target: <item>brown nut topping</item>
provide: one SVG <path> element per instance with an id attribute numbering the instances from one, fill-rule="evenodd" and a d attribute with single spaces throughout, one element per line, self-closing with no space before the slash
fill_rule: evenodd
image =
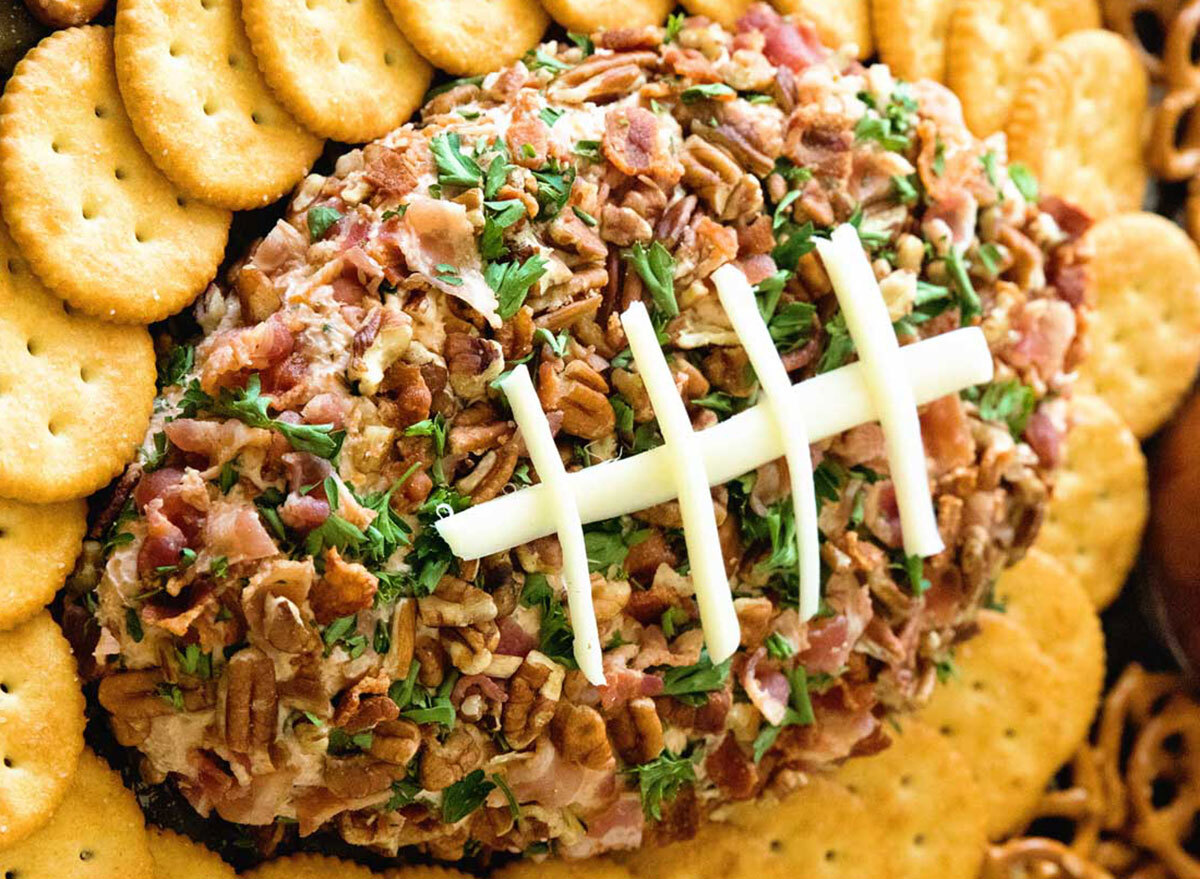
<path id="1" fill-rule="evenodd" d="M 376 759 L 367 755 L 357 755 L 345 758 L 326 757 L 324 779 L 329 791 L 336 796 L 351 799 L 359 799 L 385 791 L 391 786 L 392 782 L 403 778 L 406 773 L 404 767 Z"/>
<path id="2" fill-rule="evenodd" d="M 127 746 L 135 746 L 143 742 L 150 732 L 150 722 L 153 718 L 172 714 L 175 710 L 171 704 L 157 695 L 158 686 L 166 680 L 161 670 L 151 670 L 124 672 L 102 678 L 99 689 L 99 702 L 112 716 L 113 731 L 120 744 Z"/>
<path id="3" fill-rule="evenodd" d="M 393 764 L 403 766 L 407 765 L 420 749 L 421 741 L 420 728 L 409 720 L 395 719 L 378 724 L 373 732 L 370 754 L 377 759 Z"/>
<path id="4" fill-rule="evenodd" d="M 554 715 L 561 693 L 565 669 L 543 654 L 535 650 L 530 652 L 509 683 L 509 697 L 502 714 L 502 728 L 505 736 L 512 748 L 521 749 L 532 743 L 545 728 Z"/>
<path id="5" fill-rule="evenodd" d="M 317 620 L 324 626 L 336 619 L 353 614 L 371 607 L 378 587 L 378 579 L 360 563 L 344 561 L 336 547 L 330 547 L 325 553 L 325 574 L 313 587 L 311 601 Z"/>
<path id="6" fill-rule="evenodd" d="M 653 700 L 648 697 L 639 697 L 632 700 L 618 713 L 609 719 L 609 729 L 615 745 L 623 760 L 631 764 L 645 763 L 656 758 L 662 751 L 665 745 L 662 724 Z"/>
<path id="7" fill-rule="evenodd" d="M 608 739 L 604 721 L 599 712 L 589 706 L 560 703 L 550 724 L 551 739 L 563 757 L 591 769 L 598 770 L 605 768 L 612 759 L 612 750 Z"/>
<path id="8" fill-rule="evenodd" d="M 235 654 L 229 661 L 226 680 L 227 690 L 225 699 L 224 730 L 226 744 L 233 751 L 249 755 L 255 764 L 271 769 L 267 748 L 274 742 L 276 732 L 277 698 L 274 663 L 261 649 L 248 647 Z"/>
<path id="9" fill-rule="evenodd" d="M 420 781 L 424 789 L 434 791 L 442 790 L 459 781 L 481 764 L 485 757 L 483 746 L 476 737 L 478 733 L 471 727 L 460 726 L 450 733 L 444 743 L 439 742 L 433 733 L 426 736 L 420 771 Z"/>
<path id="10" fill-rule="evenodd" d="M 582 361 L 576 360 L 559 372 L 552 363 L 544 362 L 539 369 L 538 393 L 544 409 L 562 411 L 562 430 L 572 435 L 588 439 L 598 439 L 612 433 L 615 425 L 615 414 L 607 398 L 608 384 L 599 373 Z"/>
<path id="11" fill-rule="evenodd" d="M 492 651 L 498 646 L 500 638 L 498 625 L 493 621 L 487 621 L 471 626 L 444 631 L 442 635 L 443 642 L 454 666 L 465 675 L 482 674 L 491 664 L 493 657 Z"/>
<path id="12" fill-rule="evenodd" d="M 364 678 L 344 693 L 340 699 L 333 720 L 333 724 L 349 733 L 356 733 L 371 729 L 380 723 L 396 720 L 399 715 L 399 706 L 387 695 L 391 680 L 385 674 Z"/>
<path id="13" fill-rule="evenodd" d="M 496 619 L 497 609 L 494 601 L 488 593 L 458 578 L 447 576 L 441 579 L 433 595 L 417 599 L 420 619 L 424 625 L 432 627 L 464 627 Z"/>
<path id="14" fill-rule="evenodd" d="M 400 680 L 407 677 L 415 654 L 416 634 L 417 602 L 412 598 L 400 598 L 394 608 L 390 629 L 390 647 L 383 663 L 383 671 L 394 680 Z"/>
<path id="15" fill-rule="evenodd" d="M 449 372 L 449 382 L 455 393 L 466 400 L 478 400 L 485 396 L 488 386 L 503 371 L 505 360 L 500 344 L 492 340 L 462 333 L 448 333 L 445 340 L 444 353 Z"/>

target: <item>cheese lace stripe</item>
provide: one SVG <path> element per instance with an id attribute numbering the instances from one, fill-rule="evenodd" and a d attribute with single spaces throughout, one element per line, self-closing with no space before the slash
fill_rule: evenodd
<path id="1" fill-rule="evenodd" d="M 435 526 L 454 554 L 465 561 L 481 558 L 555 533 L 556 525 L 545 500 L 547 486 L 539 485 L 499 497 L 439 520 Z M 602 521 L 669 501 L 676 497 L 668 449 L 661 447 L 637 455 L 585 468 L 567 476 L 583 523 Z M 912 387 L 918 405 L 993 379 L 993 359 L 981 329 L 974 327 L 955 330 L 899 349 L 899 375 Z M 766 407 L 761 403 L 699 433 L 696 440 L 710 485 L 722 484 L 782 456 L 783 449 Z M 876 418 L 863 364 L 857 362 L 794 385 L 790 391 L 814 444 Z"/>
<path id="2" fill-rule="evenodd" d="M 746 352 L 763 391 L 773 424 L 780 437 L 788 466 L 795 518 L 799 573 L 799 614 L 802 620 L 810 619 L 817 613 L 820 595 L 820 568 L 817 511 L 808 431 L 803 416 L 791 392 L 792 385 L 765 322 L 761 317 L 752 287 L 744 274 L 731 264 L 717 270 L 712 277 L 722 304 Z"/>
<path id="3" fill-rule="evenodd" d="M 740 641 L 740 630 L 725 570 L 708 478 L 692 425 L 644 305 L 638 302 L 630 306 L 621 318 L 632 355 L 652 406 L 668 453 L 669 468 L 679 502 L 688 557 L 708 653 L 714 663 L 722 662 L 734 653 Z"/>
<path id="4" fill-rule="evenodd" d="M 548 504 L 553 515 L 563 558 L 563 570 L 574 637 L 574 658 L 590 683 L 600 685 L 605 684 L 600 643 L 591 590 L 591 581 L 582 523 L 551 429 L 526 367 L 522 365 L 513 370 L 500 386 L 506 397 L 540 481 L 548 490 Z"/>
<path id="5" fill-rule="evenodd" d="M 848 329 L 865 372 L 868 391 L 877 417 L 883 429 L 890 474 L 895 487 L 906 555 L 923 557 L 938 554 L 944 547 L 938 530 L 929 487 L 927 463 L 913 388 L 905 380 L 900 358 L 900 348 L 880 289 L 855 227 L 844 224 L 833 231 L 830 240 L 817 239 L 816 247 L 832 284 Z"/>

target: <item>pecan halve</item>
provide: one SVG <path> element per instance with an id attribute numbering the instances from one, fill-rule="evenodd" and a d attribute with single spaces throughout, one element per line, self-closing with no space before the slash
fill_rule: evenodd
<path id="1" fill-rule="evenodd" d="M 250 756 L 254 764 L 270 768 L 269 746 L 275 741 L 278 702 L 274 663 L 261 649 L 247 646 L 229 660 L 226 680 L 227 690 L 225 699 L 224 730 L 226 744 L 233 751 Z"/>
<path id="2" fill-rule="evenodd" d="M 553 718 L 561 695 L 565 669 L 543 654 L 535 650 L 528 654 L 509 683 L 509 697 L 505 705 L 502 717 L 502 729 L 509 744 L 516 749 L 524 748 L 533 742 Z"/>
<path id="3" fill-rule="evenodd" d="M 551 740 L 564 758 L 594 770 L 601 770 L 612 761 L 612 752 L 604 721 L 600 714 L 593 707 L 563 702 L 559 705 L 550 724 Z"/>
<path id="4" fill-rule="evenodd" d="M 653 700 L 648 697 L 638 697 L 629 702 L 608 720 L 608 728 L 614 744 L 623 759 L 630 764 L 640 764 L 655 759 L 662 751 L 665 745 L 662 723 Z"/>

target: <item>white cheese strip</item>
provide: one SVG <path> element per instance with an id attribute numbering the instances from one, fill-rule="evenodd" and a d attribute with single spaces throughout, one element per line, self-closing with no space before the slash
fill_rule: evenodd
<path id="1" fill-rule="evenodd" d="M 792 385 L 765 322 L 761 317 L 753 289 L 744 274 L 733 265 L 726 265 L 714 272 L 712 277 L 724 309 L 741 341 L 760 383 L 773 426 L 780 438 L 788 466 L 795 516 L 799 571 L 799 613 L 802 620 L 811 619 L 817 613 L 820 596 L 820 568 L 817 511 L 809 437 L 802 413 L 792 394 Z"/>
<path id="2" fill-rule="evenodd" d="M 695 433 L 645 306 L 637 301 L 626 310 L 621 319 L 633 358 L 654 411 L 668 454 L 668 466 L 679 502 L 690 569 L 709 656 L 714 663 L 722 662 L 734 653 L 740 641 L 740 630 L 726 573 L 708 479 Z"/>
<path id="3" fill-rule="evenodd" d="M 924 557 L 938 554 L 944 547 L 937 526 L 929 486 L 926 458 L 913 389 L 905 380 L 900 362 L 900 348 L 878 283 L 855 228 L 847 223 L 832 232 L 830 240 L 816 239 L 816 245 L 841 307 L 841 311 L 865 372 L 873 410 L 883 429 L 890 474 L 895 487 L 906 554 Z"/>
<path id="4" fill-rule="evenodd" d="M 546 487 L 539 484 L 440 519 L 435 525 L 456 556 L 470 561 L 555 533 L 556 525 L 545 501 Z M 668 450 L 661 447 L 630 457 L 592 466 L 570 474 L 569 480 L 583 523 L 602 521 L 668 501 L 675 497 Z M 993 379 L 993 361 L 982 331 L 975 326 L 950 332 L 900 348 L 900 374 L 913 389 L 918 405 Z M 697 442 L 711 486 L 722 484 L 782 456 L 783 449 L 767 408 L 761 403 L 697 434 Z M 875 419 L 863 364 L 857 362 L 792 386 L 791 394 L 815 443 Z"/>
<path id="5" fill-rule="evenodd" d="M 507 398 L 540 481 L 548 492 L 547 503 L 553 517 L 562 551 L 564 576 L 571 622 L 574 634 L 574 657 L 590 684 L 601 685 L 605 683 L 600 642 L 591 589 L 591 582 L 582 524 L 568 480 L 568 476 L 555 444 L 552 432 L 526 367 L 521 364 L 499 385 Z"/>

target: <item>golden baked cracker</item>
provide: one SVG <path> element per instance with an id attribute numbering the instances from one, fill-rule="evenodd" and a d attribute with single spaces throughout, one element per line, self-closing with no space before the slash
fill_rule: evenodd
<path id="1" fill-rule="evenodd" d="M 811 774 L 806 785 L 781 802 L 757 800 L 734 804 L 721 812 L 721 820 L 704 823 L 694 839 L 662 846 L 645 848 L 619 858 L 637 879 L 726 879 L 745 876 L 754 879 L 841 879 L 891 876 L 888 850 L 874 842 L 879 829 L 873 822 L 871 806 L 836 780 L 824 774 Z"/>
<path id="2" fill-rule="evenodd" d="M 980 784 L 982 802 L 986 806 L 988 836 L 995 839 L 1023 825 L 1035 808 L 1047 783 L 1070 753 L 1058 724 L 1065 705 L 1082 697 L 1071 689 L 1066 677 L 1019 624 L 998 612 L 986 611 L 979 616 L 980 634 L 958 646 L 955 657 L 955 673 L 936 689 L 929 703 L 916 717 L 940 732 L 969 762 Z"/>
<path id="3" fill-rule="evenodd" d="M 136 138 L 121 100 L 113 70 L 111 29 L 92 26 L 57 32 L 44 39 L 17 67 L 0 100 L 0 207 L 22 251 L 44 283 L 78 309 L 107 319 L 144 324 L 164 318 L 187 305 L 212 278 L 223 256 L 231 214 L 187 199 L 159 172 Z"/>
<path id="4" fill-rule="evenodd" d="M 1078 577 L 1059 561 L 1040 550 L 1034 548 L 1016 565 L 1004 572 L 996 583 L 995 598 L 1006 608 L 1006 616 L 1017 623 L 1031 635 L 1045 654 L 1055 662 L 1070 682 L 1071 689 L 1083 697 L 1063 705 L 1058 720 L 1067 750 L 1074 751 L 1087 734 L 1100 700 L 1105 670 L 1105 646 L 1100 621 Z"/>
<path id="5" fill-rule="evenodd" d="M 388 8 L 404 35 L 420 53 L 437 67 L 459 76 L 486 74 L 515 61 L 538 44 L 550 23 L 549 17 L 537 0 L 441 0 L 434 4 L 424 0 L 386 0 Z"/>
<path id="6" fill-rule="evenodd" d="M 297 854 L 266 862 L 253 869 L 242 874 L 243 879 L 372 879 L 376 875 L 367 868 L 351 862 L 332 857 L 316 854 Z"/>
<path id="7" fill-rule="evenodd" d="M 0 496 L 41 503 L 81 498 L 99 489 L 119 473 L 145 435 L 155 393 L 155 357 L 149 334 L 143 327 L 121 326 L 67 313 L 62 302 L 50 294 L 31 273 L 0 222 Z"/>
<path id="8" fill-rule="evenodd" d="M 73 566 L 86 530 L 86 502 L 78 500 L 46 505 L 35 505 L 0 499 L 0 572 L 4 572 L 0 579 L 0 631 L 10 628 L 32 617 L 52 600 Z"/>
<path id="9" fill-rule="evenodd" d="M 406 121 L 420 105 L 432 79 L 432 68 L 401 35 L 382 0 L 361 0 L 348 5 L 344 0 L 242 0 L 242 16 L 259 68 L 279 99 L 303 125 L 324 137 L 348 143 L 359 143 L 379 138 Z"/>
<path id="10" fill-rule="evenodd" d="M 421 865 L 407 865 L 407 866 L 386 870 L 382 875 L 384 879 L 470 879 L 469 875 L 448 867 Z"/>
<path id="11" fill-rule="evenodd" d="M 1034 64 L 1016 90 L 1010 117 L 1006 127 L 1010 159 L 1024 163 L 1040 179 L 1049 181 L 1054 193 L 1078 204 L 1096 218 L 1139 208 L 1146 188 L 1146 171 L 1142 156 L 1142 131 L 1149 90 L 1148 76 L 1128 42 L 1104 29 L 1074 32 L 1058 41 Z"/>
<path id="12" fill-rule="evenodd" d="M 240 0 L 119 0 L 114 45 L 119 86 L 139 140 L 166 175 L 188 195 L 225 208 L 244 209 L 260 207 L 284 195 L 305 176 L 323 148 L 322 140 L 305 129 L 277 100 L 258 69 L 241 19 Z"/>
<path id="13" fill-rule="evenodd" d="M 518 860 L 504 866 L 490 874 L 492 879 L 634 879 L 634 874 L 626 866 L 605 858 L 592 858 L 585 861 L 570 861 L 557 859 L 540 862 L 532 859 Z M 406 875 L 403 879 L 417 879 Z M 386 879 L 393 879 L 389 872 Z"/>
<path id="14" fill-rule="evenodd" d="M 86 24 L 94 19 L 107 6 L 107 0 L 25 0 L 25 4 L 36 19 L 46 26 L 54 28 L 65 28 Z"/>
<path id="15" fill-rule="evenodd" d="M 1189 182 L 1185 211 L 1185 223 L 1189 234 L 1194 241 L 1200 241 L 1200 176 L 1192 178 Z"/>
<path id="16" fill-rule="evenodd" d="M 674 0 L 541 0 L 542 5 L 556 22 L 571 31 L 589 33 L 599 30 L 649 26 L 662 24 L 676 4 Z"/>
<path id="17" fill-rule="evenodd" d="M 43 827 L 66 796 L 83 747 L 84 701 L 70 645 L 48 612 L 43 612 L 17 628 L 0 634 L 0 876 L 8 876 L 8 853 L 6 849 Z"/>
<path id="18" fill-rule="evenodd" d="M 986 840 L 986 812 L 977 783 L 966 760 L 932 728 L 911 718 L 902 718 L 890 747 L 872 756 L 848 760 L 837 773 L 836 779 L 863 800 L 871 811 L 870 827 L 859 829 L 862 845 L 877 844 L 889 850 L 887 879 L 976 879 L 982 863 Z"/>
<path id="19" fill-rule="evenodd" d="M 869 0 L 772 0 L 773 5 L 782 13 L 811 21 L 826 44 L 836 48 L 851 43 L 857 45 L 857 58 L 867 58 L 874 53 L 874 42 L 870 15 Z"/>
<path id="20" fill-rule="evenodd" d="M 965 119 L 974 133 L 982 137 L 1001 130 L 1007 120 L 1013 99 L 1030 63 L 1035 60 L 1060 36 L 1071 31 L 1098 26 L 1098 15 L 1094 0 L 958 0 L 950 18 L 947 46 L 947 83 L 958 95 L 963 105 Z"/>
<path id="21" fill-rule="evenodd" d="M 236 879 L 236 872 L 216 854 L 203 845 L 187 837 L 168 830 L 149 828 L 148 835 L 149 847 L 153 862 L 155 879 Z"/>
<path id="22" fill-rule="evenodd" d="M 946 75 L 946 47 L 950 16 L 955 4 L 954 0 L 872 0 L 871 11 L 880 60 L 888 65 L 895 75 L 906 80 L 929 79 L 943 82 Z"/>
<path id="23" fill-rule="evenodd" d="M 1067 438 L 1064 464 L 1060 469 L 1044 522 L 1034 546 L 1053 557 L 1079 577 L 1080 582 L 1097 608 L 1103 609 L 1117 596 L 1136 558 L 1148 513 L 1147 465 L 1136 438 L 1120 418 L 1101 398 L 1077 393 L 1071 404 L 1071 428 Z"/>
<path id="24" fill-rule="evenodd" d="M 1188 392 L 1200 361 L 1200 256 L 1195 245 L 1179 227 L 1154 213 L 1133 213 L 1107 218 L 1088 231 L 1086 240 L 1095 254 L 1085 270 L 1095 309 L 1087 329 L 1091 353 L 1080 369 L 1081 387 L 1102 397 L 1141 439 L 1151 434 L 1166 421 Z"/>
<path id="25" fill-rule="evenodd" d="M 0 875 L 17 879 L 156 879 L 142 813 L 135 796 L 124 787 L 118 774 L 88 749 L 79 758 L 78 768 L 62 803 L 47 825 L 32 836 L 11 848 L 0 847 Z"/>
<path id="26" fill-rule="evenodd" d="M 701 15 L 719 23 L 728 28 L 732 28 L 749 7 L 754 0 L 680 0 L 682 6 L 692 15 Z"/>

